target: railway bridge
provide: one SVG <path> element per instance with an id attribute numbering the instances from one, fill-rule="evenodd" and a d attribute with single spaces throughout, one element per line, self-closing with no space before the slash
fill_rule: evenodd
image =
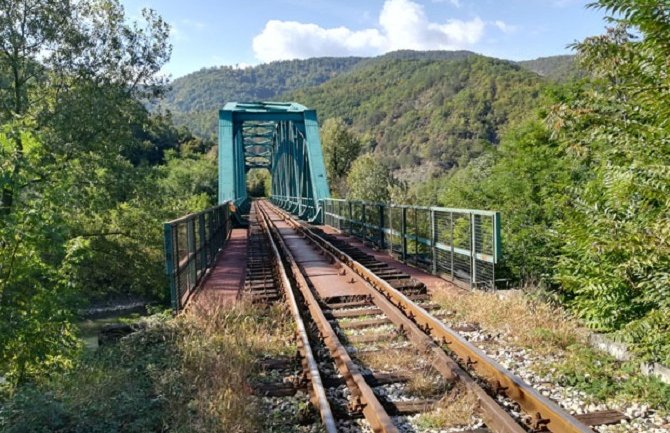
<path id="1" fill-rule="evenodd" d="M 207 308 L 244 298 L 256 303 L 286 302 L 295 322 L 302 385 L 306 387 L 326 432 L 342 431 L 342 422 L 363 417 L 372 432 L 408 431 L 397 416 L 430 410 L 442 400 L 445 390 L 458 383 L 476 398 L 481 425 L 474 431 L 508 433 L 547 431 L 554 433 L 588 433 L 593 425 L 620 420 L 615 412 L 576 418 L 496 362 L 445 323 L 431 297 L 469 289 L 496 289 L 496 265 L 500 259 L 500 216 L 496 211 L 414 206 L 335 199 L 330 195 L 320 141 L 316 112 L 297 103 L 228 103 L 219 113 L 219 205 L 164 223 L 166 267 L 173 308 L 177 314 L 195 304 Z M 269 199 L 252 200 L 247 196 L 246 175 L 252 168 L 270 170 L 273 190 Z M 384 385 L 411 382 L 419 376 L 418 384 L 434 380 L 422 399 L 394 398 L 378 389 Z M 393 352 L 391 363 L 411 362 L 390 375 L 365 362 L 379 353 L 382 346 Z M 331 389 L 344 386 L 349 400 L 344 407 Z M 379 329 L 378 333 L 363 333 L 364 329 Z M 312 349 L 316 343 L 328 351 Z"/>
<path id="2" fill-rule="evenodd" d="M 272 191 L 270 202 L 310 224 L 322 224 L 329 229 L 356 238 L 380 251 L 386 251 L 403 263 L 444 278 L 460 286 L 490 288 L 495 287 L 495 266 L 501 257 L 500 214 L 492 211 L 413 206 L 335 199 L 330 194 L 315 111 L 297 103 L 269 102 L 249 103 L 228 103 L 219 113 L 218 168 L 219 204 L 213 208 L 176 219 L 164 224 L 166 264 L 173 308 L 180 311 L 207 278 L 227 267 L 224 262 L 235 268 L 230 251 L 243 250 L 246 240 L 244 215 L 248 213 L 251 202 L 247 194 L 246 177 L 250 169 L 267 169 L 271 174 Z"/>

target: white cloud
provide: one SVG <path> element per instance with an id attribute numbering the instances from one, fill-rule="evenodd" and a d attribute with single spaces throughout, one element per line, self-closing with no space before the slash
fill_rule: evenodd
<path id="1" fill-rule="evenodd" d="M 436 49 L 451 50 L 469 48 L 481 40 L 487 24 L 478 17 L 466 21 L 454 19 L 441 23 L 430 22 L 421 5 L 410 0 L 386 0 L 380 13 L 378 27 L 360 30 L 352 30 L 346 27 L 324 28 L 316 24 L 274 20 L 268 21 L 261 33 L 254 37 L 252 45 L 256 58 L 264 62 L 286 59 L 303 58 L 318 56 L 364 55 L 372 55 L 399 49 L 429 50 Z"/>
<path id="2" fill-rule="evenodd" d="M 504 33 L 512 33 L 516 31 L 517 27 L 513 25 L 508 24 L 503 21 L 499 20 L 496 20 L 493 24 Z"/>

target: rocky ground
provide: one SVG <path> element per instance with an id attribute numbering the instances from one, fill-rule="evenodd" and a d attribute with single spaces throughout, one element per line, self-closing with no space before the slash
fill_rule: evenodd
<path id="1" fill-rule="evenodd" d="M 629 418 L 619 424 L 593 427 L 595 431 L 602 433 L 670 433 L 670 414 L 655 409 L 646 404 L 634 401 L 611 400 L 603 401 L 573 387 L 559 384 L 556 365 L 565 360 L 566 353 L 558 349 L 552 353 L 547 353 L 546 348 L 537 351 L 517 345 L 518 335 L 504 328 L 490 327 L 488 328 L 477 323 L 460 320 L 458 312 L 451 309 L 446 309 L 436 312 L 446 324 L 459 330 L 460 334 L 481 349 L 488 355 L 538 390 L 543 395 L 552 399 L 572 414 L 581 414 L 604 410 L 618 410 Z M 513 414 L 518 413 L 513 406 L 509 408 Z"/>

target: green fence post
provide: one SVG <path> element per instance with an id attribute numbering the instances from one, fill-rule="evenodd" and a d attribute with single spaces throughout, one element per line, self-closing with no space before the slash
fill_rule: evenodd
<path id="1" fill-rule="evenodd" d="M 471 261 L 471 288 L 476 287 L 477 282 L 477 278 L 476 249 L 476 216 L 473 212 L 470 215 L 471 245 L 470 247 Z"/>
<path id="2" fill-rule="evenodd" d="M 188 288 L 189 295 L 196 284 L 197 278 L 197 272 L 195 260 L 195 253 L 196 255 L 195 246 L 195 223 L 194 219 L 190 219 L 187 223 L 187 245 L 188 257 L 187 255 L 189 277 Z"/>
<path id="3" fill-rule="evenodd" d="M 454 225 L 453 212 L 450 212 L 450 235 L 451 257 L 450 263 L 451 271 L 451 277 L 453 282 L 455 278 L 454 260 L 455 248 L 454 242 L 455 244 L 454 237 Z"/>
<path id="4" fill-rule="evenodd" d="M 204 271 L 208 266 L 207 253 L 206 247 L 207 243 L 206 232 L 205 220 L 205 216 L 204 212 L 199 215 L 198 220 L 199 237 L 200 259 L 200 272 Z"/>
<path id="5" fill-rule="evenodd" d="M 438 270 L 437 267 L 437 251 L 436 247 L 437 231 L 435 225 L 436 224 L 435 217 L 435 212 L 433 209 L 429 209 L 430 218 L 431 236 L 431 241 L 432 263 L 432 273 L 436 275 Z"/>
<path id="6" fill-rule="evenodd" d="M 385 218 L 384 211 L 385 207 L 383 204 L 379 204 L 379 247 L 380 249 L 384 249 L 385 245 L 385 234 L 384 230 L 385 222 Z"/>
<path id="7" fill-rule="evenodd" d="M 362 235 L 363 233 L 362 239 L 364 243 L 368 238 L 368 230 L 366 218 L 366 206 L 365 202 L 362 202 L 361 205 L 362 206 L 361 221 Z"/>
<path id="8" fill-rule="evenodd" d="M 501 229 L 501 219 L 500 212 L 495 212 L 493 219 L 494 246 L 493 250 L 494 258 L 494 263 L 498 263 L 498 261 L 502 254 Z"/>
<path id="9" fill-rule="evenodd" d="M 419 266 L 419 238 L 418 215 L 418 209 L 414 207 L 414 236 L 415 240 L 414 257 L 414 265 Z"/>
<path id="10" fill-rule="evenodd" d="M 403 261 L 407 261 L 407 250 L 406 227 L 406 222 L 407 209 L 406 207 L 402 207 L 401 215 L 401 227 L 402 249 L 402 255 Z"/>

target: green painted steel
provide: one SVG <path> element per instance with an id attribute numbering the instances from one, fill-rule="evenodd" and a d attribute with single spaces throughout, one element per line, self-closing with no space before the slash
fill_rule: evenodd
<path id="1" fill-rule="evenodd" d="M 246 174 L 252 168 L 268 169 L 272 176 L 272 196 L 281 206 L 302 218 L 312 221 L 320 221 L 322 217 L 321 202 L 330 195 L 319 135 L 319 127 L 315 111 L 294 102 L 267 102 L 239 103 L 227 103 L 219 113 L 219 203 L 230 200 L 240 207 L 247 201 Z"/>
<path id="2" fill-rule="evenodd" d="M 324 223 L 395 254 L 403 261 L 472 288 L 495 288 L 495 267 L 501 257 L 500 213 L 493 211 L 436 207 L 424 207 L 374 203 L 333 199 L 326 199 L 323 204 L 324 212 Z"/>

